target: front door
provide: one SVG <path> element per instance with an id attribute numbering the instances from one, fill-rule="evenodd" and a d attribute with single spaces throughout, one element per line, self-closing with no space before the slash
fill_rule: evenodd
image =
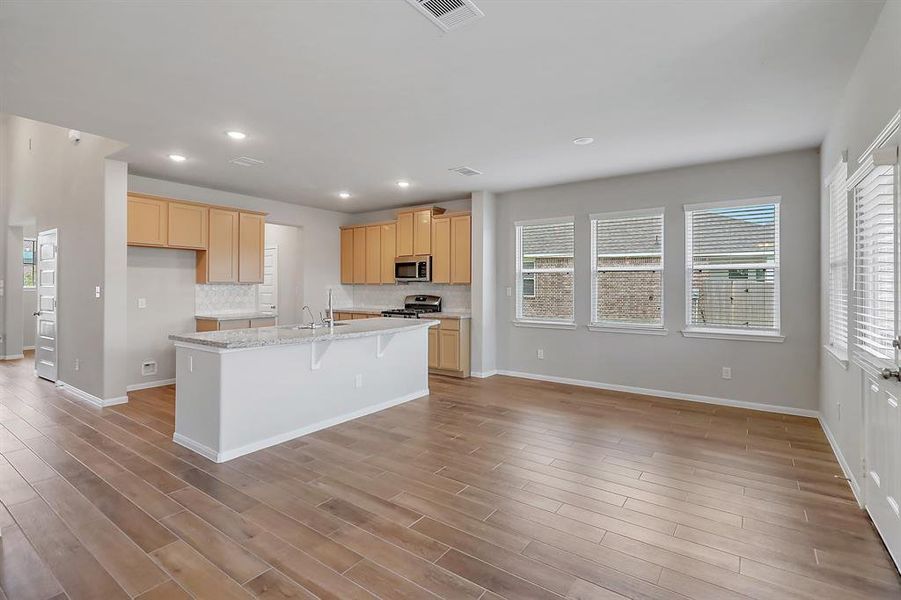
<path id="1" fill-rule="evenodd" d="M 58 282 L 58 233 L 56 229 L 39 232 L 37 243 L 37 310 L 35 314 L 37 318 L 35 349 L 35 370 L 39 377 L 55 382 L 57 378 L 58 368 L 58 317 L 57 304 Z"/>

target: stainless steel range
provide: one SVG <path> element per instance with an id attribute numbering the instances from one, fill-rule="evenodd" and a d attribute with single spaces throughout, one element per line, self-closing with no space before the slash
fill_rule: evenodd
<path id="1" fill-rule="evenodd" d="M 441 297 L 433 295 L 409 295 L 405 297 L 404 308 L 386 310 L 381 313 L 382 317 L 405 318 L 419 318 L 423 314 L 432 313 L 441 311 Z"/>

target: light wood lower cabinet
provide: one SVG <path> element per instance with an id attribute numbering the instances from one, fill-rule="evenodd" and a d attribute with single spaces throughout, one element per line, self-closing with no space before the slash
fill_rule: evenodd
<path id="1" fill-rule="evenodd" d="M 222 331 L 240 329 L 266 327 L 270 327 L 276 325 L 276 319 L 273 317 L 261 317 L 263 318 L 245 319 L 230 319 L 226 320 L 206 319 L 196 319 L 196 332 Z"/>
<path id="2" fill-rule="evenodd" d="M 430 328 L 428 338 L 429 345 L 428 352 L 428 363 L 430 372 L 459 377 L 469 377 L 471 368 L 470 363 L 470 321 L 466 319 L 440 319 L 440 326 Z"/>

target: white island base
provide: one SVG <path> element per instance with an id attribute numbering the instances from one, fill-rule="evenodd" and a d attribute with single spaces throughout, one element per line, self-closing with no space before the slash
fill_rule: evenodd
<path id="1" fill-rule="evenodd" d="M 223 462 L 352 419 L 428 395 L 428 327 L 437 321 L 405 322 L 398 319 L 370 319 L 336 325 L 331 336 L 328 329 L 291 332 L 279 327 L 255 330 L 250 341 L 240 339 L 239 331 L 172 336 L 177 350 L 175 442 L 217 462 Z M 242 347 L 255 339 L 266 345 Z M 209 344 L 216 339 L 225 341 L 219 346 Z"/>

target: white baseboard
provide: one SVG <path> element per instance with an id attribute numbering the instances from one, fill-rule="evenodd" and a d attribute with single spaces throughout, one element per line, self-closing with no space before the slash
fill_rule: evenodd
<path id="1" fill-rule="evenodd" d="M 170 379 L 152 381 L 129 385 L 126 387 L 126 391 L 128 392 L 165 386 L 175 384 L 176 380 L 174 377 Z"/>
<path id="2" fill-rule="evenodd" d="M 57 387 L 95 406 L 100 408 L 127 403 L 128 399 L 127 396 L 116 397 L 105 399 L 100 398 L 68 384 L 62 381 L 56 381 Z"/>
<path id="3" fill-rule="evenodd" d="M 0 360 L 15 360 L 24 358 L 24 354 L 20 353 L 18 354 L 5 355 L 1 357 L 0 356 Z"/>
<path id="4" fill-rule="evenodd" d="M 382 403 L 364 408 L 353 412 L 323 420 L 297 429 L 270 437 L 263 440 L 221 452 L 193 440 L 176 432 L 173 436 L 173 441 L 217 463 L 225 462 L 253 452 L 351 420 L 390 408 L 397 405 L 423 397 L 429 394 L 429 389 L 427 388 Z"/>
<path id="5" fill-rule="evenodd" d="M 848 480 L 853 493 L 860 507 L 864 508 L 863 496 L 854 470 L 850 466 L 842 453 L 841 448 L 824 418 L 821 415 L 818 419 L 823 430 L 842 470 L 844 475 Z"/>
<path id="6" fill-rule="evenodd" d="M 592 381 L 515 371 L 503 370 L 498 369 L 497 374 L 528 379 L 552 382 L 591 388 L 661 397 L 665 398 L 748 409 L 775 413 L 817 418 L 820 412 L 816 410 L 759 403 L 662 390 L 651 389 Z"/>
<path id="7" fill-rule="evenodd" d="M 477 378 L 487 378 L 498 374 L 498 370 L 489 370 L 491 371 L 479 372 L 474 372 L 476 371 L 471 372 L 471 376 Z"/>

